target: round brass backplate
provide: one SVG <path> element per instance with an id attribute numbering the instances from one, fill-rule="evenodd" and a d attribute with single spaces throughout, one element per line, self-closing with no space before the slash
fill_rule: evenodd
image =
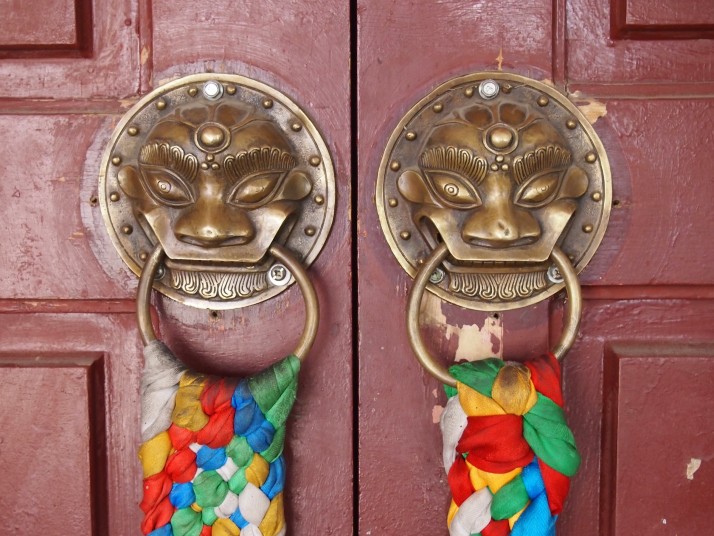
<path id="1" fill-rule="evenodd" d="M 475 310 L 508 310 L 544 300 L 564 287 L 561 277 L 548 258 L 557 245 L 572 262 L 577 274 L 587 265 L 602 240 L 610 216 L 612 193 L 609 163 L 603 145 L 589 122 L 573 103 L 552 87 L 519 75 L 497 72 L 481 72 L 448 80 L 413 106 L 396 126 L 387 145 L 379 167 L 376 200 L 381 226 L 392 250 L 402 267 L 413 277 L 419 266 L 441 242 L 446 244 L 450 255 L 432 275 L 429 290 L 447 301 Z"/>
<path id="2" fill-rule="evenodd" d="M 156 245 L 161 245 L 167 257 L 153 287 L 177 301 L 200 308 L 229 309 L 258 303 L 279 294 L 294 282 L 288 271 L 267 253 L 274 242 L 283 245 L 307 267 L 314 261 L 325 243 L 333 221 L 335 206 L 334 170 L 327 146 L 312 121 L 291 99 L 275 89 L 244 76 L 211 73 L 188 76 L 163 85 L 141 99 L 120 121 L 103 156 L 99 181 L 99 196 L 103 217 L 112 240 L 122 258 L 137 276 Z"/>

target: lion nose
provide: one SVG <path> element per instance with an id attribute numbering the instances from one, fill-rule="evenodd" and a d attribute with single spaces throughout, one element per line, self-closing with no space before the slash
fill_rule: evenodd
<path id="1" fill-rule="evenodd" d="M 243 210 L 223 204 L 213 204 L 203 203 L 199 200 L 190 211 L 182 215 L 176 222 L 174 230 L 177 238 L 181 241 L 207 248 L 234 245 L 240 245 L 248 243 L 255 237 L 255 229 L 251 221 Z"/>
<path id="2" fill-rule="evenodd" d="M 462 230 L 462 237 L 467 243 L 489 247 L 500 248 L 529 244 L 537 241 L 541 234 L 540 227 L 537 221 L 527 210 L 516 207 L 510 204 L 499 206 L 483 207 L 470 216 L 466 221 Z"/>

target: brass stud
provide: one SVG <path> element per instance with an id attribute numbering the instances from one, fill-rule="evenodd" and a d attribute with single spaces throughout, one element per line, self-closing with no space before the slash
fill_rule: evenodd
<path id="1" fill-rule="evenodd" d="M 214 161 L 215 157 L 213 154 L 208 154 L 206 155 L 206 159 L 209 163 L 210 162 Z"/>
<path id="2" fill-rule="evenodd" d="M 319 156 L 315 155 L 310 157 L 309 162 L 311 166 L 315 167 L 319 166 L 321 162 L 321 158 Z"/>
<path id="3" fill-rule="evenodd" d="M 423 265 L 425 261 L 423 260 L 425 259 L 418 259 L 417 261 L 417 265 L 421 266 L 422 265 Z"/>
<path id="4" fill-rule="evenodd" d="M 390 198 L 388 201 L 389 206 L 393 208 L 398 206 L 398 200 L 395 198 Z"/>
<path id="5" fill-rule="evenodd" d="M 591 233 L 593 230 L 593 225 L 589 224 L 585 224 L 582 228 L 583 232 L 587 233 Z"/>
<path id="6" fill-rule="evenodd" d="M 144 251 L 142 251 L 139 255 L 140 260 L 145 261 L 148 259 L 148 253 Z"/>
<path id="7" fill-rule="evenodd" d="M 509 94 L 512 90 L 512 85 L 510 84 L 503 84 L 501 88 L 504 93 Z"/>
<path id="8" fill-rule="evenodd" d="M 274 104 L 272 99 L 264 99 L 262 102 L 262 106 L 267 109 L 269 109 L 273 107 L 273 103 Z"/>
<path id="9" fill-rule="evenodd" d="M 227 94 L 232 95 L 234 95 L 236 92 L 236 87 L 232 85 L 228 85 L 227 87 L 226 85 L 226 90 Z"/>
<path id="10" fill-rule="evenodd" d="M 132 226 L 127 224 L 128 225 L 123 225 L 121 228 L 121 232 L 124 234 L 128 235 L 132 234 L 133 230 L 133 228 Z"/>
<path id="11" fill-rule="evenodd" d="M 218 170 L 220 168 L 219 164 L 214 162 L 214 163 L 211 164 L 211 169 L 216 170 Z"/>
<path id="12" fill-rule="evenodd" d="M 296 122 L 291 125 L 291 129 L 295 132 L 299 132 L 302 128 L 302 124 Z"/>
<path id="13" fill-rule="evenodd" d="M 495 163 L 492 163 L 490 167 L 492 171 L 498 171 L 499 167 L 499 165 Z"/>
<path id="14" fill-rule="evenodd" d="M 319 194 L 318 194 L 314 196 L 314 200 L 317 205 L 321 205 L 324 204 L 325 200 L 323 196 Z"/>
<path id="15" fill-rule="evenodd" d="M 441 103 L 435 103 L 432 108 L 434 112 L 439 113 L 443 111 L 443 104 Z"/>
<path id="16" fill-rule="evenodd" d="M 112 164 L 115 166 L 116 166 L 120 165 L 122 161 L 121 157 L 117 156 L 114 156 L 111 160 Z"/>
<path id="17" fill-rule="evenodd" d="M 597 191 L 595 193 L 594 191 L 591 195 L 592 200 L 597 202 L 601 201 L 602 197 L 602 196 L 601 192 Z"/>
<path id="18" fill-rule="evenodd" d="M 315 227 L 310 225 L 305 228 L 304 231 L 307 236 L 314 236 L 316 233 L 316 229 Z"/>
<path id="19" fill-rule="evenodd" d="M 410 141 L 414 141 L 417 137 L 417 136 L 416 132 L 412 131 L 408 131 L 405 136 L 406 140 Z"/>
<path id="20" fill-rule="evenodd" d="M 127 132 L 129 136 L 135 136 L 139 133 L 139 129 L 137 127 L 133 126 L 127 129 Z"/>
<path id="21" fill-rule="evenodd" d="M 591 163 L 592 163 L 596 162 L 597 158 L 597 157 L 596 153 L 592 152 L 588 152 L 585 156 L 585 158 L 586 162 Z"/>
<path id="22" fill-rule="evenodd" d="M 164 110 L 167 106 L 167 102 L 163 99 L 159 99 L 156 103 L 156 108 L 159 110 Z"/>
<path id="23" fill-rule="evenodd" d="M 544 107 L 548 105 L 549 101 L 548 97 L 544 95 L 541 95 L 537 100 L 537 104 L 542 107 Z"/>
<path id="24" fill-rule="evenodd" d="M 205 170 L 207 170 L 209 167 L 208 163 L 204 162 L 201 163 L 201 168 Z"/>
<path id="25" fill-rule="evenodd" d="M 400 232 L 400 236 L 404 241 L 408 240 L 411 238 L 411 234 L 410 232 L 405 230 L 405 231 Z"/>
<path id="26" fill-rule="evenodd" d="M 566 122 L 566 127 L 571 130 L 575 129 L 577 125 L 577 123 L 576 121 L 572 119 L 568 119 Z"/>
<path id="27" fill-rule="evenodd" d="M 575 256 L 572 254 L 568 254 L 568 257 L 571 262 L 574 261 L 575 261 Z"/>
<path id="28" fill-rule="evenodd" d="M 464 95 L 469 98 L 473 96 L 474 92 L 474 88 L 473 87 L 469 87 L 464 91 Z"/>
<path id="29" fill-rule="evenodd" d="M 505 163 L 501 165 L 501 170 L 504 171 L 508 171 L 509 167 L 509 165 Z"/>
<path id="30" fill-rule="evenodd" d="M 502 163 L 504 160 L 504 156 L 502 155 L 497 155 L 495 159 L 497 161 L 495 162 Z"/>
<path id="31" fill-rule="evenodd" d="M 401 167 L 401 163 L 395 160 L 390 163 L 390 169 L 393 171 L 398 171 Z"/>
<path id="32" fill-rule="evenodd" d="M 191 97 L 195 97 L 198 93 L 198 89 L 195 87 L 191 87 L 188 89 L 188 93 Z"/>
<path id="33" fill-rule="evenodd" d="M 120 198 L 120 196 L 118 192 L 114 191 L 115 192 L 111 192 L 109 196 L 110 201 L 115 202 L 117 202 Z"/>

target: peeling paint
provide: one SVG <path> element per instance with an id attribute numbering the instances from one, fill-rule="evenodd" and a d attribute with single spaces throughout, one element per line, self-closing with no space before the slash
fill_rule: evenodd
<path id="1" fill-rule="evenodd" d="M 140 61 L 141 65 L 145 65 L 147 62 L 149 58 L 149 52 L 150 54 L 149 48 L 148 46 L 144 46 L 141 51 L 140 56 Z"/>
<path id="2" fill-rule="evenodd" d="M 499 50 L 499 54 L 496 58 L 497 65 L 497 69 L 498 71 L 502 71 L 503 61 L 504 57 L 503 54 L 503 50 L 502 46 Z"/>
<path id="3" fill-rule="evenodd" d="M 580 110 L 591 124 L 595 124 L 598 120 L 607 114 L 606 103 L 593 99 L 581 99 L 579 91 L 575 91 L 571 96 L 572 99 L 576 101 L 576 104 Z"/>
<path id="4" fill-rule="evenodd" d="M 686 471 L 686 477 L 689 481 L 694 479 L 694 475 L 698 470 L 701 466 L 702 460 L 698 458 L 691 458 L 690 462 L 687 464 Z"/>
<path id="5" fill-rule="evenodd" d="M 445 408 L 443 406 L 439 405 L 435 405 L 433 408 L 432 413 L 432 419 L 434 424 L 439 424 L 441 419 L 441 417 Z"/>

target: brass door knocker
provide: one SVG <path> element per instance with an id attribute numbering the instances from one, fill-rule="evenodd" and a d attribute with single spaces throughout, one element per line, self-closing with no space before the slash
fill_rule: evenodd
<path id="1" fill-rule="evenodd" d="M 415 280 L 408 297 L 407 329 L 412 349 L 425 370 L 444 384 L 449 399 L 440 421 L 444 444 L 443 458 L 453 499 L 446 522 L 451 536 L 468 536 L 482 533 L 552 534 L 580 457 L 564 417 L 559 362 L 576 340 L 583 303 L 577 275 L 594 255 L 608 224 L 612 194 L 609 164 L 601 142 L 582 112 L 554 88 L 514 73 L 488 72 L 471 74 L 445 82 L 411 108 L 399 122 L 388 142 L 379 169 L 376 198 L 381 227 L 397 260 Z M 564 287 L 567 293 L 564 331 L 555 347 L 538 359 L 522 362 L 506 362 L 493 358 L 446 367 L 428 351 L 419 329 L 419 313 L 425 289 L 448 301 L 470 309 L 505 310 L 526 306 L 554 295 Z"/>
<path id="2" fill-rule="evenodd" d="M 327 238 L 334 216 L 335 188 L 332 163 L 324 141 L 305 113 L 285 95 L 259 82 L 238 75 L 206 74 L 185 77 L 168 83 L 141 99 L 118 124 L 105 154 L 100 179 L 100 198 L 103 216 L 114 245 L 126 263 L 140 277 L 137 296 L 137 319 L 146 357 L 142 379 L 142 442 L 139 453 L 144 473 L 142 533 L 155 535 L 192 535 L 206 532 L 255 536 L 284 536 L 287 531 L 283 505 L 285 466 L 283 454 L 287 420 L 296 397 L 298 372 L 318 333 L 319 309 L 316 292 L 304 268 L 316 258 Z M 285 290 L 293 282 L 297 282 L 305 302 L 305 328 L 293 353 L 253 377 L 241 379 L 202 375 L 187 369 L 156 336 L 149 311 L 152 287 L 181 303 L 201 308 L 227 309 L 247 306 L 270 298 Z"/>

